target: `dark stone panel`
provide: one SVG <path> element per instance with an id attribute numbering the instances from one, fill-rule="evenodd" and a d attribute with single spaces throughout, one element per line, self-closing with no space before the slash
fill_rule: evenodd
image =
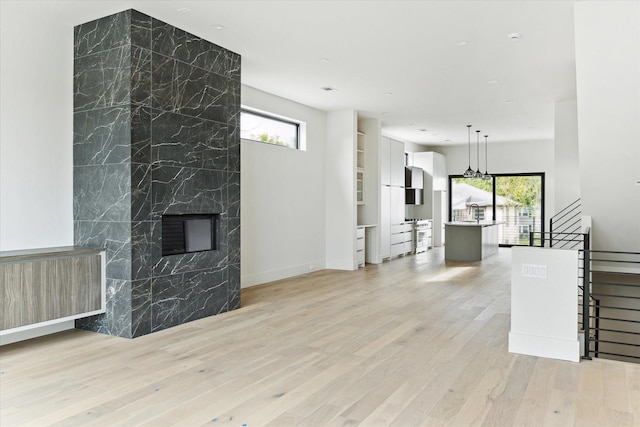
<path id="1" fill-rule="evenodd" d="M 132 338 L 131 331 L 131 282 L 126 280 L 122 280 L 106 279 L 106 314 L 94 316 L 77 320 L 74 325 L 78 328 L 126 338 Z"/>
<path id="2" fill-rule="evenodd" d="M 180 309 L 184 316 L 181 321 L 186 322 L 228 311 L 227 304 L 227 268 L 186 273 L 183 276 L 183 285 L 181 303 Z"/>
<path id="3" fill-rule="evenodd" d="M 106 250 L 106 274 L 107 278 L 129 280 L 131 276 L 131 222 L 125 222 L 74 221 L 74 244 L 78 246 L 91 246 L 104 247 Z"/>
<path id="4" fill-rule="evenodd" d="M 107 279 L 106 283 L 107 287 L 106 308 L 106 325 L 109 329 L 109 334 L 127 338 L 131 338 L 131 282 L 128 280 L 121 280 Z"/>
<path id="5" fill-rule="evenodd" d="M 240 55 L 230 51 L 227 51 L 229 60 L 229 71 L 227 75 L 235 81 L 240 82 L 241 80 L 241 57 Z"/>
<path id="6" fill-rule="evenodd" d="M 130 96 L 131 78 L 131 55 L 130 46 L 118 48 L 74 59 L 74 111 L 81 111 L 129 104 L 131 100 Z"/>
<path id="7" fill-rule="evenodd" d="M 240 264 L 241 255 L 240 252 L 240 218 L 238 217 L 236 218 L 229 218 L 228 221 L 229 230 L 228 233 L 228 252 L 229 264 Z"/>
<path id="8" fill-rule="evenodd" d="M 130 161 L 131 151 L 131 135 L 130 131 L 131 125 L 131 117 L 129 105 L 94 110 L 75 112 L 73 118 L 74 133 L 73 138 L 73 160 L 74 166 L 98 165 L 124 163 Z"/>
<path id="9" fill-rule="evenodd" d="M 146 49 L 151 50 L 152 30 L 152 23 L 153 19 L 149 16 L 135 10 L 130 10 L 131 18 L 131 28 L 130 26 L 131 34 L 131 44 Z"/>
<path id="10" fill-rule="evenodd" d="M 168 328 L 180 324 L 183 317 L 181 310 L 180 300 L 182 292 L 182 274 L 169 276 L 157 277 L 152 280 L 151 309 L 151 328 L 152 332 Z"/>
<path id="11" fill-rule="evenodd" d="M 234 119 L 237 119 L 238 123 L 240 118 L 241 102 L 241 85 L 240 81 L 228 80 L 227 83 L 227 95 L 226 114 L 228 119 L 228 123 L 234 123 Z"/>
<path id="12" fill-rule="evenodd" d="M 74 325 L 76 329 L 86 330 L 100 333 L 105 334 L 109 334 L 109 330 L 106 323 L 107 322 L 107 318 L 106 314 L 100 314 L 75 320 L 75 325 Z"/>
<path id="13" fill-rule="evenodd" d="M 131 42 L 130 36 L 131 14 L 128 10 L 79 25 L 74 28 L 74 57 L 80 57 L 107 50 L 128 46 Z"/>
<path id="14" fill-rule="evenodd" d="M 168 112 L 155 112 L 152 123 L 153 141 L 152 152 L 154 164 L 159 165 L 182 166 L 187 167 L 226 170 L 227 166 L 226 126 L 218 123 L 205 120 L 200 118 L 190 117 Z"/>
<path id="15" fill-rule="evenodd" d="M 153 245 L 152 238 L 152 223 L 148 221 L 144 222 L 131 222 L 131 280 L 137 281 L 150 278 L 152 275 L 152 249 Z"/>
<path id="16" fill-rule="evenodd" d="M 74 219 L 89 221 L 127 221 L 131 219 L 131 207 L 130 203 L 131 189 L 131 173 L 129 163 L 96 166 L 82 166 L 74 167 L 73 175 L 74 195 L 73 203 Z"/>
<path id="17" fill-rule="evenodd" d="M 226 106 L 227 101 L 226 90 L 226 78 L 212 73 L 208 73 L 204 69 L 196 67 L 162 56 L 154 55 L 153 62 L 152 91 L 153 107 L 160 110 L 178 113 L 188 116 L 197 117 L 226 123 Z"/>
<path id="18" fill-rule="evenodd" d="M 228 306 L 229 310 L 234 310 L 240 308 L 241 304 L 241 274 L 240 265 L 228 265 Z"/>
<path id="19" fill-rule="evenodd" d="M 130 97 L 133 104 L 138 104 L 150 107 L 151 103 L 152 56 L 150 50 L 141 48 L 136 46 L 131 46 L 131 93 Z"/>
<path id="20" fill-rule="evenodd" d="M 152 168 L 152 196 L 153 204 L 152 211 L 153 219 L 160 219 L 162 215 L 171 214 L 189 214 L 220 213 L 226 211 L 227 203 L 226 197 L 227 193 L 227 185 L 226 172 L 220 171 L 168 166 L 154 166 Z"/>
<path id="21" fill-rule="evenodd" d="M 229 178 L 228 185 L 228 210 L 227 210 L 229 218 L 240 218 L 240 173 L 231 172 L 227 174 Z"/>
<path id="22" fill-rule="evenodd" d="M 178 60 L 190 65 L 198 67 L 210 72 L 216 73 L 228 77 L 234 77 L 239 76 L 239 55 L 225 49 L 201 38 L 165 23 L 154 19 L 153 22 L 153 33 L 152 50 L 158 53 Z"/>
<path id="23" fill-rule="evenodd" d="M 133 338 L 145 335 L 151 333 L 152 328 L 151 327 L 152 318 L 151 314 L 152 310 L 152 292 L 151 279 L 143 280 L 132 281 L 131 292 L 132 290 L 131 299 L 132 319 L 131 334 Z"/>
<path id="24" fill-rule="evenodd" d="M 228 130 L 227 139 L 229 148 L 228 149 L 228 170 L 234 172 L 240 172 L 241 162 L 241 145 L 239 135 L 240 130 L 239 125 L 229 125 Z"/>
<path id="25" fill-rule="evenodd" d="M 149 108 L 141 106 L 132 106 L 131 115 L 131 129 L 130 133 L 131 145 L 130 149 L 132 162 L 150 164 L 151 162 L 151 122 L 152 116 Z"/>
<path id="26" fill-rule="evenodd" d="M 151 220 L 151 166 L 148 164 L 140 164 L 136 163 L 131 165 L 131 221 L 147 221 Z"/>
<path id="27" fill-rule="evenodd" d="M 152 226 L 153 244 L 152 252 L 153 266 L 153 276 L 156 277 L 164 276 L 192 271 L 204 270 L 212 268 L 220 268 L 228 264 L 228 241 L 226 221 L 221 219 L 219 224 L 220 230 L 218 246 L 216 250 L 198 252 L 176 255 L 162 256 L 161 247 L 161 221 L 154 221 Z"/>

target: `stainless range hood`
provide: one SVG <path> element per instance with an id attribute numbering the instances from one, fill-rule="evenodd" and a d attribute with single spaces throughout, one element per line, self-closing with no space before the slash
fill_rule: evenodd
<path id="1" fill-rule="evenodd" d="M 419 205 L 423 204 L 423 194 L 424 180 L 423 169 L 416 167 L 405 167 L 405 203 L 409 205 Z"/>

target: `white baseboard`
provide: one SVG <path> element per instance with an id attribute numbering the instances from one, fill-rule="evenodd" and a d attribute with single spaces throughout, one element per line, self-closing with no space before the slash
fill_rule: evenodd
<path id="1" fill-rule="evenodd" d="M 576 335 L 576 340 L 568 340 L 556 338 L 539 336 L 528 335 L 510 332 L 509 335 L 509 352 L 548 358 L 578 362 L 580 361 L 580 342 Z"/>
<path id="2" fill-rule="evenodd" d="M 316 261 L 294 266 L 251 274 L 241 274 L 241 287 L 244 288 L 296 276 L 319 270 L 325 269 L 324 261 Z"/>

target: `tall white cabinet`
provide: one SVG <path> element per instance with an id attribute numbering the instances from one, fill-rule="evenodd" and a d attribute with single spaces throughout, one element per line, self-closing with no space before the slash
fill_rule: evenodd
<path id="1" fill-rule="evenodd" d="M 382 259 L 403 253 L 408 246 L 404 240 L 404 235 L 398 236 L 404 232 L 399 226 L 404 223 L 405 198 L 404 181 L 404 146 L 402 142 L 382 137 L 380 147 L 381 172 L 380 225 L 380 254 Z"/>

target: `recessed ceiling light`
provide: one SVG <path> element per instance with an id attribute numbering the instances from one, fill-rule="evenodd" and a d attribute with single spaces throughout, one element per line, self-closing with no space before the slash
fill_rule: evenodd
<path id="1" fill-rule="evenodd" d="M 330 86 L 323 86 L 325 87 L 321 87 L 320 89 L 327 92 L 334 91 L 338 90 L 337 89 Z"/>
<path id="2" fill-rule="evenodd" d="M 217 24 L 213 25 L 213 28 L 217 30 L 222 30 L 226 28 L 226 27 L 220 24 Z"/>
<path id="3" fill-rule="evenodd" d="M 421 131 L 419 132 L 425 132 L 428 130 L 426 129 L 422 128 L 417 130 Z"/>
<path id="4" fill-rule="evenodd" d="M 513 100 L 506 100 L 505 103 L 510 104 L 514 102 Z"/>
<path id="5" fill-rule="evenodd" d="M 497 84 L 498 82 L 498 80 L 494 80 L 496 79 L 493 80 L 489 80 L 488 83 L 491 84 Z"/>
<path id="6" fill-rule="evenodd" d="M 324 62 L 329 62 L 329 59 L 325 57 L 323 57 L 319 59 L 321 60 L 319 61 Z"/>
<path id="7" fill-rule="evenodd" d="M 176 11 L 182 13 L 188 12 L 192 11 L 188 8 L 186 7 L 183 7 L 176 9 Z"/>
<path id="8" fill-rule="evenodd" d="M 456 45 L 460 47 L 467 46 L 469 42 L 462 40 L 457 42 L 456 41 Z"/>
<path id="9" fill-rule="evenodd" d="M 408 126 L 413 126 L 414 124 L 413 123 L 409 123 Z"/>
<path id="10" fill-rule="evenodd" d="M 448 139 L 443 140 L 446 142 L 450 142 L 452 140 Z"/>
<path id="11" fill-rule="evenodd" d="M 385 92 L 384 95 L 389 96 L 393 95 L 392 94 L 392 92 Z"/>
<path id="12" fill-rule="evenodd" d="M 382 112 L 381 115 L 387 115 L 390 113 L 386 112 Z"/>
<path id="13" fill-rule="evenodd" d="M 520 39 L 521 38 L 521 34 L 516 32 L 512 33 L 509 33 L 507 36 L 508 39 L 514 41 L 516 41 Z"/>

